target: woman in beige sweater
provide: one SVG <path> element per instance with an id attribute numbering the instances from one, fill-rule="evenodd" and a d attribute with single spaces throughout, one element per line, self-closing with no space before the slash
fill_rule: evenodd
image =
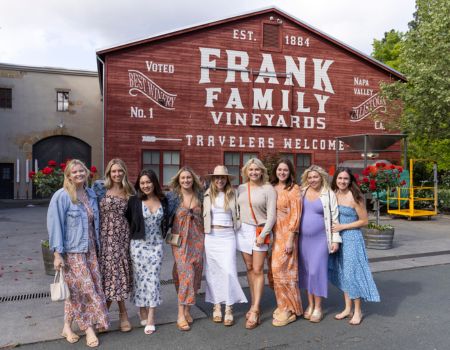
<path id="1" fill-rule="evenodd" d="M 241 172 L 244 183 L 238 187 L 238 202 L 240 209 L 241 227 L 237 233 L 237 249 L 241 251 L 247 270 L 247 275 L 251 296 L 251 306 L 247 314 L 246 329 L 254 329 L 260 322 L 260 303 L 264 287 L 264 279 L 263 268 L 269 245 L 264 243 L 266 236 L 270 235 L 276 219 L 276 205 L 277 195 L 275 190 L 268 182 L 268 177 L 267 170 L 261 161 L 256 158 L 252 158 L 246 163 Z M 262 227 L 262 233 L 256 238 L 256 231 L 258 226 Z"/>

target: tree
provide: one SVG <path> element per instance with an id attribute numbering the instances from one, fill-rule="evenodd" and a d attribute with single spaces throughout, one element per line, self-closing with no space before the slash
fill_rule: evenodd
<path id="1" fill-rule="evenodd" d="M 374 39 L 372 44 L 373 48 L 372 56 L 376 59 L 397 70 L 399 70 L 400 62 L 400 54 L 402 49 L 404 37 L 404 33 L 393 30 L 384 33 L 384 38 L 380 40 Z"/>
<path id="2" fill-rule="evenodd" d="M 398 124 L 385 123 L 408 133 L 411 153 L 415 157 L 421 157 L 430 158 L 438 162 L 441 169 L 445 168 L 449 171 L 448 146 L 450 142 L 450 12 L 450 2 L 446 0 L 416 0 L 416 10 L 413 21 L 409 23 L 409 31 L 403 35 L 392 30 L 385 34 L 385 38 L 380 41 L 374 40 L 374 51 L 373 56 L 397 69 L 406 76 L 408 82 L 398 82 L 382 85 L 381 91 L 386 99 L 388 108 L 387 116 L 383 119 L 392 122 L 391 113 L 398 113 L 401 104 L 401 117 Z"/>

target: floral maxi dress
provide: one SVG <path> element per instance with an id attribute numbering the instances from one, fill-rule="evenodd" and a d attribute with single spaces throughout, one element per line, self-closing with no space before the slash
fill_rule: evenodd
<path id="1" fill-rule="evenodd" d="M 131 261 L 129 252 L 130 236 L 130 232 L 128 223 L 125 217 L 125 213 L 127 208 L 127 199 L 109 195 L 108 194 L 100 201 L 100 239 L 101 243 L 100 266 L 103 282 L 103 287 L 106 299 L 109 301 L 122 301 L 128 299 L 132 288 Z"/>
<path id="2" fill-rule="evenodd" d="M 88 253 L 67 253 L 65 259 L 64 278 L 69 288 L 70 296 L 65 302 L 65 322 L 71 323 L 73 320 L 77 323 L 80 330 L 83 331 L 90 327 L 105 328 L 109 327 L 108 313 L 105 298 L 102 287 L 102 283 L 96 251 L 96 247 L 94 237 L 94 219 L 92 209 L 87 201 L 82 201 L 88 213 L 89 236 Z"/>
<path id="3" fill-rule="evenodd" d="M 195 305 L 195 295 L 200 287 L 203 267 L 204 237 L 204 233 L 202 216 L 202 212 L 200 207 L 189 209 L 179 206 L 175 214 L 172 230 L 174 234 L 180 234 L 182 238 L 182 242 L 180 247 L 172 247 L 174 258 L 173 277 L 178 295 L 178 302 L 182 305 Z"/>

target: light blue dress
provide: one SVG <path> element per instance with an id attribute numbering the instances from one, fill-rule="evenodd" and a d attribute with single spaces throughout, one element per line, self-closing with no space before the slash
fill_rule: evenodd
<path id="1" fill-rule="evenodd" d="M 155 307 L 161 304 L 160 281 L 160 276 L 163 253 L 163 239 L 161 233 L 160 225 L 163 218 L 163 210 L 161 206 L 154 214 L 142 202 L 142 207 L 145 224 L 145 240 L 132 239 L 130 243 L 130 254 L 132 262 L 133 274 L 133 284 L 132 300 L 137 307 Z"/>
<path id="2" fill-rule="evenodd" d="M 330 282 L 338 288 L 347 293 L 351 299 L 355 299 L 360 298 L 366 301 L 375 302 L 380 302 L 380 297 L 371 273 L 361 230 L 359 228 L 346 230 L 340 232 L 342 243 L 337 253 L 329 255 L 329 272 L 328 274 Z M 339 205 L 339 223 L 346 224 L 359 220 L 355 209 L 347 206 Z"/>

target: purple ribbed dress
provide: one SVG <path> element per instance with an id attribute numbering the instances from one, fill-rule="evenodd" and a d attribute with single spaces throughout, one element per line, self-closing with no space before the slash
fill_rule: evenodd
<path id="1" fill-rule="evenodd" d="M 300 228 L 299 261 L 299 285 L 301 289 L 306 289 L 308 292 L 317 296 L 327 297 L 328 275 L 328 248 L 324 220 L 323 207 L 320 198 L 313 201 L 308 201 L 304 196 L 303 201 L 303 207 Z"/>

